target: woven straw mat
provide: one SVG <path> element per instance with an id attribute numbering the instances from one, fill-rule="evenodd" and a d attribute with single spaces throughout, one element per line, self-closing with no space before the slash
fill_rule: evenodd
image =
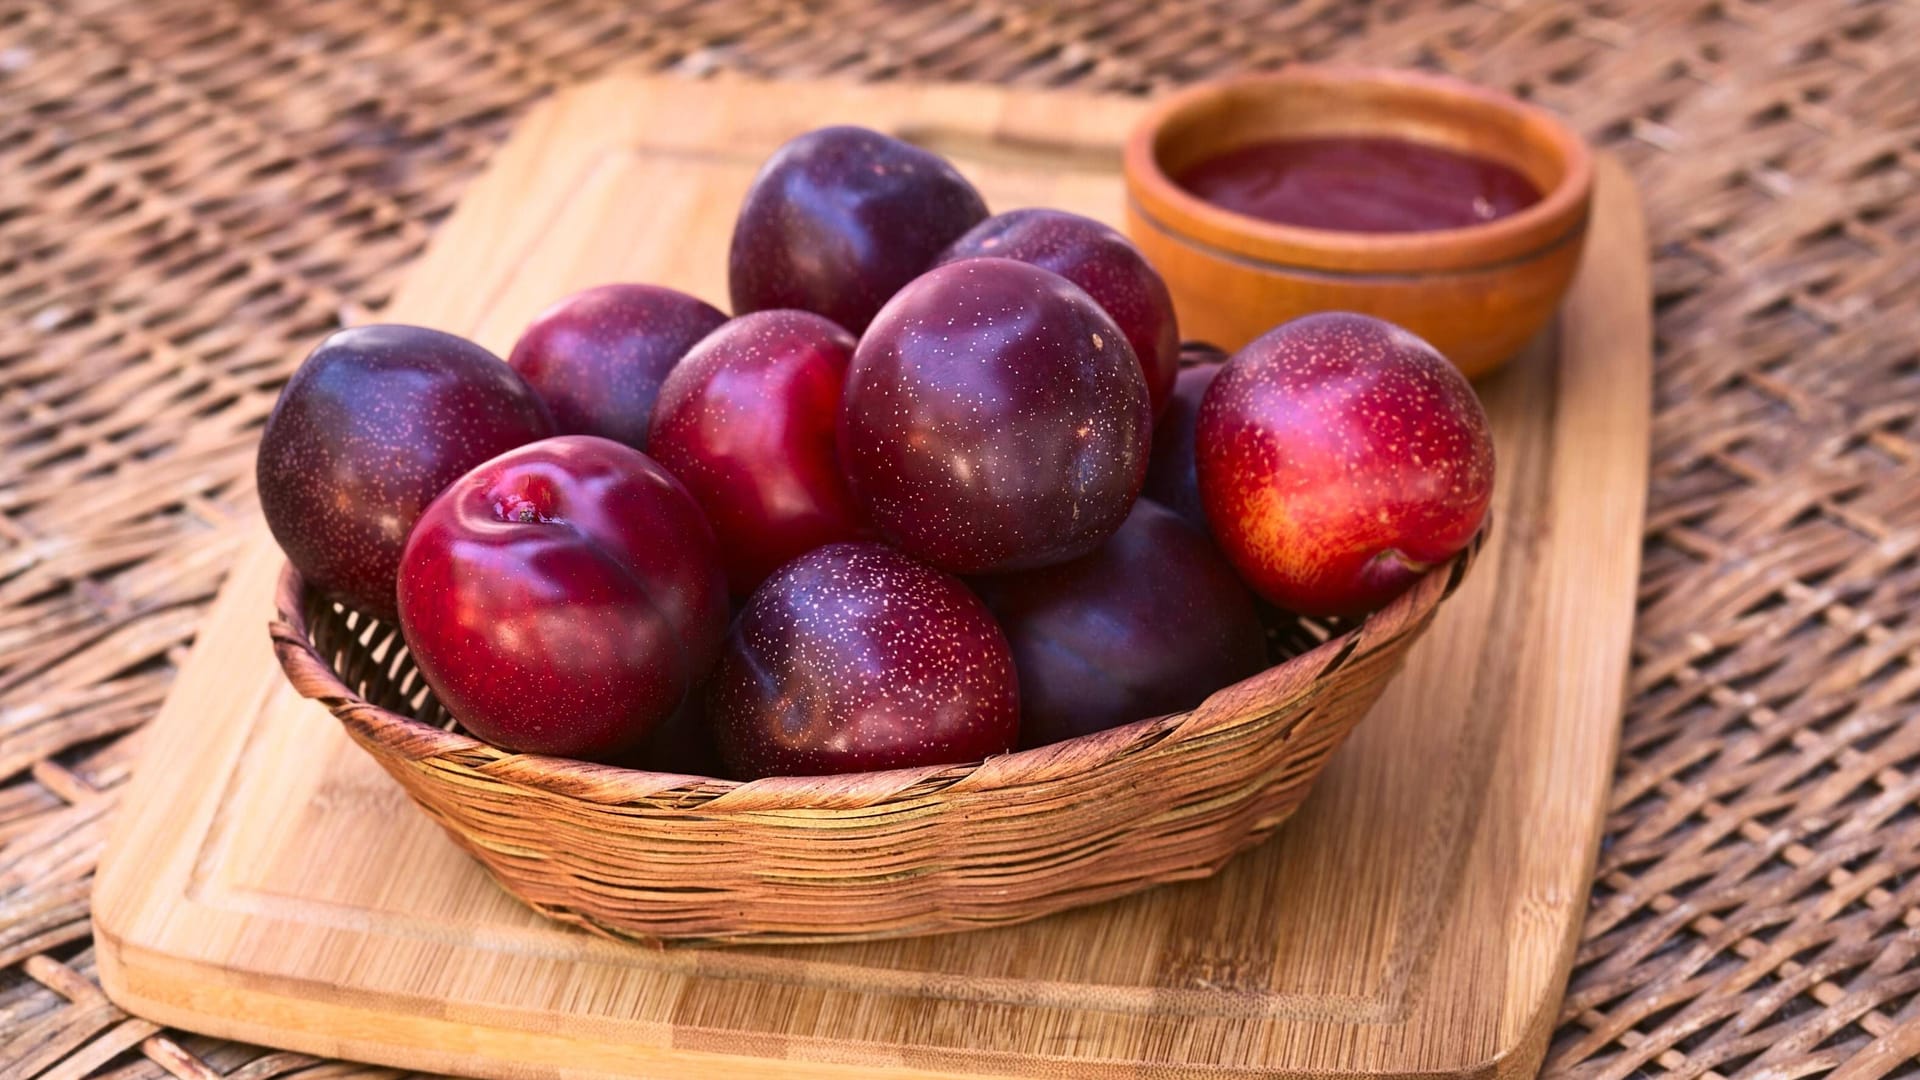
<path id="1" fill-rule="evenodd" d="M 284 377 L 317 335 L 380 310 L 404 269 L 526 105 L 551 87 L 625 63 L 695 76 L 721 69 L 771 77 L 936 78 L 1150 92 L 1205 75 L 1329 58 L 1443 69 L 1544 102 L 1628 161 L 1647 199 L 1655 257 L 1658 357 L 1653 475 L 1631 701 L 1601 867 L 1549 1071 L 1554 1076 L 1878 1077 L 1920 1071 L 1920 703 L 1920 256 L 1920 5 L 1897 3 L 1687 0 L 1094 3 L 775 4 L 684 0 L 638 14 L 601 2 L 547 5 L 518 0 L 0 1 L 0 1028 L 0 1077 L 314 1077 L 367 1070 L 162 1030 L 112 1008 L 94 984 L 87 892 L 109 819 L 137 756 L 139 727 L 158 706 L 254 510 L 250 447 Z"/>

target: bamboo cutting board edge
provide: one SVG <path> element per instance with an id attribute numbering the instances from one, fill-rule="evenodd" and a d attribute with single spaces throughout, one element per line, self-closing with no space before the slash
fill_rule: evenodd
<path id="1" fill-rule="evenodd" d="M 787 86 L 774 91 L 786 106 L 769 105 L 764 88 L 614 81 L 573 91 L 534 114 L 456 213 L 394 307 L 395 316 L 470 328 L 495 348 L 523 316 L 503 301 L 558 264 L 591 263 L 599 229 L 570 237 L 557 219 L 513 213 L 553 174 L 574 181 L 554 204 L 580 221 L 624 214 L 610 179 L 633 154 L 681 159 L 689 167 L 749 168 L 758 161 L 757 131 L 772 139 L 800 111 L 817 124 L 849 117 L 897 130 L 914 127 L 930 142 L 1003 181 L 999 193 L 1028 182 L 1059 191 L 1069 206 L 1080 193 L 1114 188 L 1103 147 L 1138 103 L 967 87 L 856 88 Z M 218 957 L 240 935 L 246 918 L 216 903 L 239 894 L 222 884 L 219 844 L 161 852 L 166 833 L 129 812 L 120 821 L 96 899 L 103 979 L 115 1000 L 153 1019 L 211 1033 L 404 1066 L 509 1075 L 548 1075 L 556 1069 L 504 1064 L 499 1037 L 522 1038 L 479 1022 L 487 1011 L 448 1006 L 443 1017 L 413 1015 L 370 990 L 297 984 L 223 966 Z M 1567 413 L 1576 435 L 1622 449 L 1630 460 L 1597 463 L 1613 522 L 1630 521 L 1636 542 L 1610 554 L 1602 576 L 1628 582 L 1607 618 L 1621 629 L 1616 656 L 1570 676 L 1608 716 L 1602 756 L 1597 737 L 1582 760 L 1545 770 L 1565 785 L 1592 794 L 1579 856 L 1591 868 L 1616 730 L 1644 494 L 1647 380 L 1644 241 L 1629 183 L 1611 162 L 1601 180 L 1614 197 L 1597 219 L 1591 259 L 1612 258 L 1628 271 L 1613 287 L 1639 299 L 1638 308 L 1572 303 L 1560 328 L 1562 339 L 1592 350 L 1608 339 L 1626 362 L 1611 373 L 1634 393 L 1598 385 L 1550 386 L 1545 393 L 1563 402 L 1594 394 L 1609 404 Z M 179 836 L 224 837 L 213 815 L 237 816 L 210 784 L 195 790 L 192 774 L 224 778 L 251 738 L 207 738 L 207 710 L 268 716 L 257 696 L 274 691 L 277 668 L 262 688 L 257 665 L 273 665 L 261 626 L 277 555 L 261 540 L 224 591 L 202 642 L 219 639 L 221 627 L 237 627 L 234 648 L 198 647 L 149 737 L 156 745 L 127 799 L 131 807 L 176 813 L 190 805 L 197 816 L 169 823 Z M 1506 958 L 1518 984 L 1552 991 L 1510 995 L 1490 1054 L 1447 1062 L 1446 1076 L 1507 1076 L 1531 1067 L 1543 1051 L 1580 922 L 1576 914 L 1587 885 L 1583 873 L 1571 898 L 1563 881 L 1555 895 L 1520 899 L 1561 920 L 1554 933 L 1533 933 L 1540 956 Z M 760 1054 L 752 1034 L 669 1025 L 657 1027 L 662 1039 L 706 1044 L 648 1049 L 621 1027 L 612 1043 L 592 1039 L 595 1024 L 583 1021 L 563 1033 L 541 1034 L 544 1061 L 570 1063 L 564 1075 L 596 1075 L 601 1061 L 613 1071 L 718 1063 L 744 1069 L 746 1058 L 711 1053 L 718 1046 Z M 857 1075 L 846 1070 L 959 1061 L 992 1072 L 1047 1061 L 1119 1075 L 1134 1068 L 1125 1059 L 961 1051 L 943 1058 L 907 1053 L 898 1048 L 790 1035 L 778 1041 L 781 1058 L 753 1060 L 766 1075 Z M 614 144 L 592 127 L 595 113 L 635 101 L 675 104 L 683 125 Z M 1445 1015 L 1432 999 L 1409 1001 L 1363 992 L 1344 1005 L 1340 993 L 1320 994 L 1322 1021 L 1386 1023 L 1418 1010 Z M 1074 132 L 1105 131 L 1109 136 L 1069 140 L 1070 164 L 1036 166 L 1034 147 L 1048 142 L 1070 117 Z M 501 275 L 488 290 L 461 290 L 452 285 L 464 270 L 504 260 L 531 263 Z M 1561 496 L 1596 465 L 1555 456 L 1554 476 L 1541 476 Z M 665 212 L 716 213 L 705 193 L 662 193 Z M 194 960 L 183 925 L 199 918 L 214 926 Z M 223 745 L 228 756 L 195 760 L 185 744 L 198 733 L 198 749 Z M 717 125 L 727 125 L 735 137 L 719 149 L 701 141 Z M 672 253 L 658 253 L 662 280 L 681 284 Z M 1561 379 L 1599 379 L 1590 365 L 1571 365 Z M 585 965 L 616 945 L 579 944 Z M 1543 538 L 1522 538 L 1513 546 L 1553 552 Z M 1433 1069 L 1354 1069 L 1354 1073 L 1433 1073 Z M 302 722 L 333 723 L 323 711 L 301 702 L 311 714 Z M 233 673 L 236 662 L 255 682 L 244 692 Z M 1498 559 L 1488 559 L 1475 576 L 1495 574 Z M 1505 899 L 1482 896 L 1475 902 L 1498 909 Z M 1403 988 L 1433 975 L 1415 970 Z M 1490 745 L 1501 750 L 1507 734 L 1495 732 Z M 915 1075 L 962 1075 L 936 1069 Z M 1041 161 L 1059 158 L 1057 145 Z"/>

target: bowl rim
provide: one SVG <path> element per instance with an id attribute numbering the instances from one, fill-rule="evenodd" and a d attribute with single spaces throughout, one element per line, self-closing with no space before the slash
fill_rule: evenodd
<path id="1" fill-rule="evenodd" d="M 1441 271 L 1478 271 L 1527 261 L 1578 237 L 1588 221 L 1594 172 L 1593 152 L 1581 136 L 1548 111 L 1507 94 L 1452 77 L 1419 70 L 1341 65 L 1297 64 L 1269 73 L 1233 76 L 1197 84 L 1158 100 L 1137 120 L 1122 150 L 1126 197 L 1143 223 L 1174 240 L 1236 262 L 1253 262 L 1271 270 L 1399 275 Z M 1552 149 L 1566 165 L 1561 180 L 1536 203 L 1513 214 L 1469 226 L 1419 232 L 1366 233 L 1277 223 L 1223 209 L 1187 191 L 1163 170 L 1155 149 L 1161 134 L 1175 118 L 1231 97 L 1250 95 L 1276 97 L 1303 86 L 1334 89 L 1368 87 L 1419 95 L 1473 108 L 1499 110 L 1516 118 L 1530 135 Z"/>
<path id="2" fill-rule="evenodd" d="M 1148 751 L 1168 740 L 1192 738 L 1267 715 L 1276 702 L 1314 693 L 1319 682 L 1357 654 L 1369 653 L 1407 633 L 1415 633 L 1460 585 L 1490 533 L 1486 523 L 1467 548 L 1431 568 L 1389 604 L 1314 647 L 1216 692 L 1191 710 L 1137 721 L 1059 742 L 962 763 L 818 776 L 776 776 L 747 781 L 651 771 L 550 756 L 515 753 L 371 703 L 349 686 L 313 643 L 307 613 L 308 589 L 297 568 L 284 564 L 275 589 L 276 617 L 269 626 L 274 651 L 290 684 L 302 696 L 325 704 L 355 740 L 378 747 L 381 753 L 408 760 L 447 759 L 484 773 L 492 780 L 595 804 L 614 805 L 658 799 L 670 793 L 693 814 L 853 812 L 912 799 L 936 798 L 943 791 L 1017 789 L 1095 770 L 1115 758 Z M 404 647 L 396 627 L 390 627 L 392 640 Z"/>

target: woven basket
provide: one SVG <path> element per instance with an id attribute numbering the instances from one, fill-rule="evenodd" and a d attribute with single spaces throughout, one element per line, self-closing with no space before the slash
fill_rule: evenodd
<path id="1" fill-rule="evenodd" d="M 640 771 L 504 751 L 460 732 L 426 689 L 394 629 L 346 611 L 310 590 L 290 566 L 280 578 L 272 637 L 284 671 L 299 694 L 324 703 L 359 743 L 514 896 L 550 917 L 612 935 L 665 943 L 755 943 L 837 941 L 929 934 L 1016 923 L 1171 881 L 1205 877 L 1293 814 L 1332 752 L 1371 706 L 1472 561 L 1477 544 L 1360 624 L 1341 628 L 1292 619 L 1269 626 L 1277 666 L 1212 695 L 1198 708 L 976 763 L 825 777 L 777 777 L 745 782 Z"/>

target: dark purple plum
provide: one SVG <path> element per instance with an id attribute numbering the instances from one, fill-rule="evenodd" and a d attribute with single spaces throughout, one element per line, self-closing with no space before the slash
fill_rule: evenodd
<path id="1" fill-rule="evenodd" d="M 983 256 L 1010 258 L 1056 272 L 1084 289 L 1121 328 L 1141 364 L 1155 416 L 1162 414 L 1170 398 L 1180 357 L 1180 340 L 1171 295 L 1162 277 L 1121 233 L 1095 220 L 1061 210 L 1028 208 L 997 214 L 971 229 L 947 249 L 940 262 Z"/>
<path id="2" fill-rule="evenodd" d="M 690 495 L 663 467 L 629 446 L 593 436 L 561 436 L 530 444 L 487 461 L 451 484 L 424 512 L 407 542 L 399 577 L 400 621 L 411 654 L 441 703 L 476 737 L 509 750 L 595 760 L 623 758 L 688 701 L 717 655 L 729 615 L 725 582 L 710 527 Z"/>
<path id="3" fill-rule="evenodd" d="M 507 364 L 471 341 L 435 330 L 405 325 L 374 325 L 339 331 L 322 340 L 289 380 L 267 421 L 255 464 L 261 508 L 277 542 L 308 583 L 359 611 L 391 621 L 396 615 L 395 580 L 405 539 L 425 506 L 449 483 L 487 458 L 554 433 L 553 421 L 537 396 Z"/>
<path id="4" fill-rule="evenodd" d="M 777 567 L 823 544 L 868 536 L 840 469 L 836 448 L 836 419 L 855 339 L 831 321 L 808 312 L 783 310 L 751 313 L 732 320 L 701 342 L 668 376 L 655 407 L 650 453 L 686 485 L 713 524 L 734 595 L 744 597 Z"/>
<path id="5" fill-rule="evenodd" d="M 560 433 L 602 436 L 642 450 L 647 449 L 649 417 L 660 388 L 669 371 L 697 343 L 727 320 L 725 314 L 702 300 L 669 288 L 637 284 L 607 284 L 572 294 L 544 311 L 523 333 L 508 359 L 548 405 Z"/>
<path id="6" fill-rule="evenodd" d="M 1149 454 L 1152 422 L 1146 386 L 1131 348 L 1108 315 L 1081 289 L 1050 271 L 1007 259 L 981 258 L 948 263 L 915 280 L 883 308 L 855 351 L 839 421 L 839 455 L 855 496 L 885 539 L 933 565 L 961 574 L 995 573 L 1055 564 L 1088 553 L 1120 526 L 1141 487 Z"/>
<path id="7" fill-rule="evenodd" d="M 1152 452 L 1142 495 L 1162 504 L 1202 531 L 1211 534 L 1198 489 L 1194 452 L 1195 430 L 1201 399 L 1227 359 L 1226 354 L 1212 345 L 1190 343 L 1181 350 L 1186 365 L 1179 372 L 1169 404 L 1156 423 Z"/>
<path id="8" fill-rule="evenodd" d="M 949 243 L 987 216 L 987 206 L 972 185 L 940 155 L 859 126 L 833 126 L 806 133 L 786 143 L 765 162 L 744 201 L 732 237 L 729 261 L 730 294 L 735 314 L 788 307 L 817 313 L 859 335 L 892 294 L 926 270 Z"/>
<path id="9" fill-rule="evenodd" d="M 1023 712 L 1021 745 L 1036 746 L 1194 707 L 1216 690 L 1262 671 L 1266 665 L 1265 636 L 1252 596 L 1209 540 L 1172 512 L 1142 498 L 1115 535 L 1092 554 L 1063 565 L 979 580 L 976 584 L 1007 635 L 1018 671 Z"/>
<path id="10" fill-rule="evenodd" d="M 1017 742 L 1020 710 L 1017 678 L 1006 640 L 988 610 L 963 583 L 881 543 L 855 542 L 822 547 L 782 567 L 755 592 L 731 629 L 708 690 L 708 714 L 724 763 L 742 780 L 774 775 L 821 775 L 974 761 L 1011 750 Z"/>

